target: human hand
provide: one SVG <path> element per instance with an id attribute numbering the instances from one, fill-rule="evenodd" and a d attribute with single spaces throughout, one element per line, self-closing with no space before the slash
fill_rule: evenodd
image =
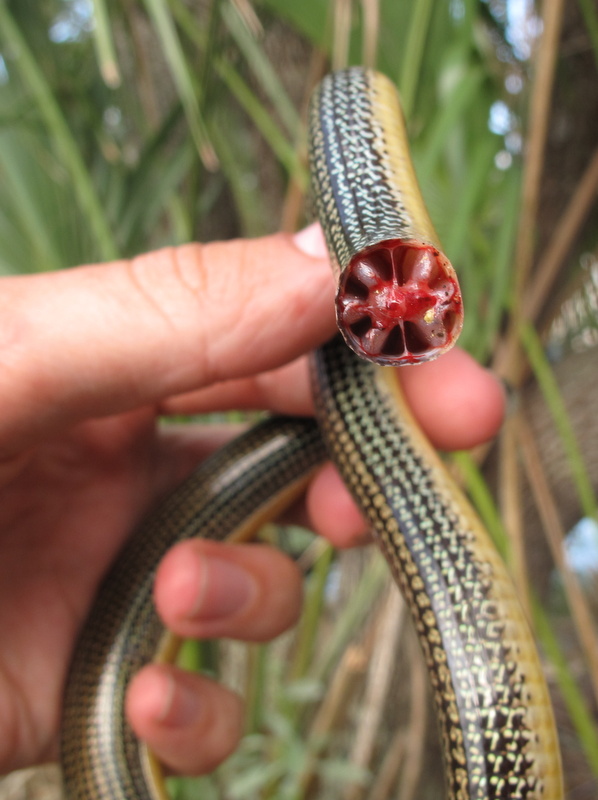
<path id="1" fill-rule="evenodd" d="M 224 430 L 156 426 L 157 416 L 228 408 L 257 407 L 285 413 L 311 413 L 311 404 L 305 362 L 300 356 L 333 334 L 333 284 L 317 228 L 293 238 L 287 236 L 169 249 L 123 262 L 42 275 L 2 278 L 1 310 L 0 387 L 3 405 L 0 429 L 0 772 L 56 758 L 63 685 L 76 634 L 87 614 L 99 581 L 127 536 L 148 509 L 230 434 Z M 176 634 L 261 640 L 275 636 L 296 619 L 300 604 L 300 579 L 291 562 L 271 548 L 188 541 L 174 548 L 165 558 L 158 573 L 155 594 L 160 615 Z M 127 712 L 133 728 L 170 769 L 190 773 L 209 771 L 236 746 L 241 726 L 241 709 L 236 697 L 201 676 L 184 674 L 172 667 L 150 665 L 138 674 L 128 695 Z M 436 363 L 402 371 L 406 393 L 433 442 L 446 449 L 470 446 L 493 435 L 502 414 L 502 393 L 495 381 L 461 352 L 455 351 Z M 314 480 L 307 494 L 307 512 L 314 528 L 342 547 L 362 539 L 364 524 L 333 470 L 327 466 Z M 438 403 L 447 413 L 438 418 Z"/>

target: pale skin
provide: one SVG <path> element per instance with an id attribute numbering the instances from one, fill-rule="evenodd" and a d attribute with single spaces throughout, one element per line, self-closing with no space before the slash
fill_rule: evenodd
<path id="1" fill-rule="evenodd" d="M 304 355 L 333 334 L 333 281 L 318 228 L 313 227 L 296 237 L 278 235 L 257 240 L 186 246 L 147 254 L 131 261 L 85 267 L 49 275 L 2 278 L 0 299 L 0 610 L 0 773 L 57 758 L 63 683 L 75 636 L 87 613 L 98 582 L 128 534 L 146 511 L 231 433 L 225 430 L 156 426 L 157 416 L 231 408 L 263 408 L 277 412 L 310 414 L 312 407 Z M 301 605 L 301 579 L 293 563 L 271 547 L 192 541 L 177 546 L 163 559 L 155 584 L 155 601 L 165 624 L 180 636 L 230 637 L 261 642 L 277 635 L 296 621 Z M 241 732 L 242 708 L 239 698 L 207 679 L 168 667 L 148 666 L 134 680 L 127 696 L 127 714 L 133 727 L 171 771 L 194 774 L 210 771 L 235 748 Z M 407 396 L 430 439 L 442 449 L 468 448 L 495 435 L 503 413 L 503 394 L 497 381 L 458 349 L 432 364 L 400 371 Z M 302 513 L 315 530 L 342 548 L 365 540 L 364 524 L 331 465 L 312 480 Z"/>

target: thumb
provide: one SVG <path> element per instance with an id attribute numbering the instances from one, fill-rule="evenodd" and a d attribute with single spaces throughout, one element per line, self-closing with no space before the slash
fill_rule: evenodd
<path id="1" fill-rule="evenodd" d="M 313 236 L 279 234 L 259 239 L 168 248 L 132 259 L 33 276 L 1 278 L 0 311 L 3 322 L 0 355 L 0 395 L 3 399 L 0 436 L 4 451 L 30 443 L 41 436 L 88 417 L 119 413 L 221 380 L 241 377 L 277 367 L 319 344 L 334 332 L 333 300 L 334 288 L 328 263 L 313 246 Z"/>

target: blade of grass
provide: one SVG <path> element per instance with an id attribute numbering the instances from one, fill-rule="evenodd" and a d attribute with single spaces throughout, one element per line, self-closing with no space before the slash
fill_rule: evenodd
<path id="1" fill-rule="evenodd" d="M 427 684 L 424 663 L 419 645 L 414 636 L 407 639 L 410 665 L 409 671 L 410 679 L 410 708 L 404 759 L 404 766 L 400 774 L 397 796 L 404 800 L 411 800 L 415 798 L 424 765 L 424 755 L 427 742 L 426 733 L 427 711 Z"/>
<path id="2" fill-rule="evenodd" d="M 155 230 L 161 215 L 166 208 L 170 214 L 175 214 L 181 224 L 172 227 L 171 231 L 179 231 L 161 244 L 174 244 L 190 241 L 193 228 L 185 209 L 181 208 L 177 192 L 194 164 L 194 149 L 190 140 L 179 146 L 171 159 L 153 165 L 151 170 L 136 186 L 135 190 L 126 196 L 131 202 L 130 216 L 127 221 L 130 226 L 127 238 L 123 238 L 123 244 L 126 254 L 134 254 L 140 251 Z M 171 200 L 175 200 L 175 206 L 171 205 Z"/>
<path id="3" fill-rule="evenodd" d="M 167 240 L 164 244 L 185 244 L 193 239 L 193 221 L 189 212 L 189 209 L 177 194 L 173 192 L 166 200 L 165 208 L 169 223 L 169 233 Z M 139 248 L 134 248 L 135 252 L 139 252 Z"/>
<path id="4" fill-rule="evenodd" d="M 521 171 L 516 168 L 511 168 L 504 187 L 502 204 L 503 216 L 499 230 L 495 233 L 492 251 L 491 280 L 488 289 L 488 305 L 485 319 L 481 320 L 484 331 L 480 348 L 474 353 L 484 363 L 493 351 L 502 318 L 509 304 L 513 282 L 512 261 L 518 224 L 521 180 Z"/>
<path id="5" fill-rule="evenodd" d="M 0 173 L 3 177 L 4 188 L 10 195 L 11 206 L 20 221 L 21 234 L 29 241 L 32 252 L 30 270 L 40 271 L 58 269 L 65 265 L 63 257 L 56 246 L 52 224 L 56 220 L 48 220 L 39 200 L 44 187 L 40 186 L 40 170 L 39 165 L 30 150 L 24 148 L 24 137 L 22 131 L 15 135 L 4 131 L 0 136 Z"/>
<path id="6" fill-rule="evenodd" d="M 520 338 L 527 356 L 561 438 L 570 466 L 573 478 L 583 511 L 586 516 L 598 519 L 598 504 L 579 446 L 557 383 L 543 349 L 537 333 L 531 324 L 525 323 L 520 326 Z"/>
<path id="7" fill-rule="evenodd" d="M 190 130 L 203 163 L 210 170 L 216 169 L 218 162 L 204 122 L 195 88 L 195 80 L 188 66 L 176 29 L 174 21 L 166 0 L 143 0 L 161 43 L 164 54 L 186 115 Z"/>
<path id="8" fill-rule="evenodd" d="M 234 204 L 239 216 L 241 235 L 251 237 L 264 235 L 277 229 L 278 220 L 271 217 L 266 211 L 264 200 L 256 190 L 256 183 L 254 170 L 256 157 L 248 143 L 241 125 L 232 125 L 228 136 L 213 137 L 217 144 L 217 152 L 222 169 L 234 198 Z M 228 110 L 215 116 L 215 122 L 221 130 L 240 114 L 238 110 Z"/>
<path id="9" fill-rule="evenodd" d="M 121 83 L 121 77 L 115 49 L 105 0 L 93 0 L 94 18 L 94 25 L 92 31 L 93 39 L 101 74 L 106 84 L 111 88 L 118 88 Z"/>
<path id="10" fill-rule="evenodd" d="M 28 270 L 19 268 L 21 263 L 20 258 L 22 253 L 21 240 L 18 230 L 9 217 L 8 219 L 0 208 L 0 240 L 2 243 L 0 250 L 0 275 L 10 275 L 28 271 Z"/>
<path id="11" fill-rule="evenodd" d="M 513 283 L 512 258 L 518 219 L 520 180 L 520 170 L 513 166 L 497 181 L 496 170 L 490 165 L 485 180 L 481 180 L 476 206 L 467 211 L 467 228 L 459 222 L 459 212 L 455 213 L 447 206 L 446 216 L 450 215 L 451 224 L 445 227 L 442 242 L 451 242 L 453 218 L 455 227 L 463 229 L 465 237 L 454 252 L 447 247 L 447 252 L 452 259 L 462 283 L 466 308 L 466 319 L 460 343 L 480 362 L 487 363 L 494 350 L 501 326 L 512 302 L 511 292 Z M 492 197 L 488 198 L 488 185 L 493 187 Z M 457 241 L 461 238 L 458 232 L 454 235 Z"/>
<path id="12" fill-rule="evenodd" d="M 537 599 L 533 599 L 532 608 L 533 612 L 534 626 L 543 649 L 556 671 L 556 679 L 578 738 L 588 763 L 594 774 L 598 777 L 598 733 L 586 699 L 580 690 L 572 673 L 566 657 L 562 650 L 551 626 L 547 615 L 541 604 Z"/>
<path id="13" fill-rule="evenodd" d="M 598 69 L 598 11 L 592 0 L 578 0 L 579 5 L 582 13 L 587 31 L 591 41 L 597 67 Z"/>
<path id="14" fill-rule="evenodd" d="M 463 176 L 463 182 L 457 200 L 453 199 L 454 212 L 453 217 L 453 223 L 444 239 L 443 243 L 449 257 L 458 263 L 465 244 L 476 207 L 480 204 L 488 185 L 488 176 L 491 169 L 498 146 L 496 137 L 490 134 L 476 143 L 475 149 L 468 160 L 467 171 Z"/>
<path id="15" fill-rule="evenodd" d="M 412 114 L 418 85 L 421 75 L 421 68 L 426 39 L 429 27 L 434 0 L 420 0 L 412 5 L 412 11 L 400 74 L 400 78 L 398 82 L 405 118 L 409 120 Z"/>
<path id="16" fill-rule="evenodd" d="M 224 60 L 218 60 L 214 66 L 242 107 L 248 114 L 282 165 L 290 176 L 298 182 L 303 190 L 308 186 L 308 178 L 306 169 L 299 160 L 296 148 L 289 142 L 273 119 L 271 115 L 247 84 L 230 63 Z"/>
<path id="17" fill-rule="evenodd" d="M 495 545 L 503 558 L 507 560 L 509 546 L 508 539 L 493 498 L 485 481 L 478 467 L 469 453 L 464 451 L 459 451 L 452 454 L 451 459 L 457 465 L 465 487 Z"/>
<path id="18" fill-rule="evenodd" d="M 317 681 L 322 681 L 326 680 L 331 670 L 357 629 L 370 611 L 375 600 L 388 580 L 388 567 L 380 554 L 374 553 L 363 573 L 353 595 L 336 622 L 334 630 L 326 645 L 318 655 L 317 659 L 310 669 L 310 677 Z"/>
<path id="19" fill-rule="evenodd" d="M 328 544 L 320 554 L 314 566 L 308 588 L 306 600 L 295 644 L 295 651 L 289 673 L 290 678 L 294 680 L 304 677 L 311 662 L 312 662 L 316 639 L 316 634 L 320 618 L 326 585 L 334 557 L 334 549 Z"/>
<path id="20" fill-rule="evenodd" d="M 171 231 L 167 244 L 182 244 L 187 243 L 193 239 L 194 222 L 188 208 L 177 194 L 172 192 L 165 202 L 166 211 L 170 224 L 169 230 Z M 138 252 L 138 247 L 134 249 Z"/>
<path id="21" fill-rule="evenodd" d="M 526 553 L 523 515 L 521 468 L 517 444 L 517 427 L 516 414 L 508 414 L 500 432 L 498 454 L 498 500 L 501 518 L 509 538 L 509 565 L 524 611 L 528 620 L 532 618 L 530 596 L 530 578 Z"/>
<path id="22" fill-rule="evenodd" d="M 390 584 L 387 596 L 380 605 L 372 626 L 375 631 L 371 645 L 367 650 L 367 671 L 363 693 L 362 707 L 349 756 L 350 763 L 365 771 L 371 767 L 381 728 L 390 698 L 391 683 L 396 665 L 399 641 L 404 628 L 404 620 L 406 616 L 406 604 L 396 586 Z M 349 787 L 342 800 L 357 800 L 363 795 L 358 786 Z"/>
<path id="23" fill-rule="evenodd" d="M 295 146 L 290 143 L 270 113 L 233 66 L 225 57 L 217 57 L 211 66 L 223 81 L 260 132 L 288 174 L 296 180 L 303 189 L 308 184 L 307 171 L 300 162 Z M 178 0 L 172 0 L 172 9 L 178 23 L 190 39 L 201 50 L 206 47 L 205 37 L 187 8 Z"/>
<path id="24" fill-rule="evenodd" d="M 100 201 L 97 195 L 90 175 L 84 163 L 77 145 L 50 87 L 26 41 L 4 2 L 0 2 L 0 36 L 8 53 L 14 53 L 14 63 L 35 101 L 39 112 L 49 132 L 59 157 L 72 178 L 73 188 L 96 241 L 99 256 L 107 261 L 118 257 L 118 250 Z"/>
<path id="25" fill-rule="evenodd" d="M 301 127 L 300 118 L 274 68 L 257 42 L 245 24 L 235 6 L 224 4 L 221 10 L 223 19 L 229 31 L 245 58 L 248 65 L 264 91 L 272 103 L 283 124 L 292 138 L 296 136 Z"/>
<path id="26" fill-rule="evenodd" d="M 248 647 L 248 661 L 249 675 L 248 686 L 245 696 L 245 733 L 252 733 L 259 731 L 263 724 L 268 661 L 269 657 L 269 644 L 255 644 Z"/>
<path id="27" fill-rule="evenodd" d="M 248 31 L 255 37 L 258 38 L 262 36 L 264 32 L 264 27 L 254 8 L 254 3 L 250 0 L 228 0 L 229 3 L 235 7 Z"/>
<path id="28" fill-rule="evenodd" d="M 447 139 L 454 126 L 466 117 L 468 108 L 474 105 L 479 97 L 479 93 L 485 76 L 482 69 L 474 68 L 469 70 L 462 80 L 456 83 L 455 87 L 449 97 L 447 97 L 443 107 L 439 109 L 429 129 L 425 143 L 420 151 L 417 173 L 419 181 L 425 184 L 430 181 L 436 167 L 438 159 L 445 145 Z"/>
<path id="29" fill-rule="evenodd" d="M 202 47 L 201 63 L 198 72 L 198 85 L 201 98 L 205 97 L 207 89 L 211 79 L 212 69 L 212 64 L 217 56 L 219 47 L 221 43 L 221 14 L 220 12 L 222 0 L 211 0 L 209 14 L 209 19 Z M 186 14 L 190 14 L 187 8 L 183 7 Z M 189 28 L 187 19 L 187 30 Z M 192 27 L 197 28 L 197 24 Z"/>
<path id="30" fill-rule="evenodd" d="M 192 141 L 188 138 L 177 146 L 173 154 L 169 146 L 170 138 L 182 115 L 181 107 L 177 106 L 145 147 L 133 176 L 128 181 L 118 213 L 119 225 L 119 236 L 126 254 L 132 254 L 142 248 L 155 228 L 159 215 L 192 167 L 195 151 Z"/>
<path id="31" fill-rule="evenodd" d="M 291 795 L 298 800 L 312 796 L 318 776 L 322 777 L 322 770 L 326 765 L 325 752 L 324 748 L 327 741 L 332 740 L 335 732 L 347 722 L 346 717 L 350 699 L 361 681 L 371 652 L 356 644 L 351 644 L 345 651 L 327 686 L 327 690 L 315 712 L 308 731 L 307 739 L 312 751 L 305 760 L 297 781 L 299 791 Z M 349 769 L 353 770 L 355 776 L 361 783 L 368 773 L 360 767 L 348 761 L 345 766 L 345 778 Z M 318 759 L 317 755 L 324 756 Z"/>

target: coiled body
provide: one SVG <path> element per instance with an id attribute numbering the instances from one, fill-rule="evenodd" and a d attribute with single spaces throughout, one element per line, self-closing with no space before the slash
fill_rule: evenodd
<path id="1" fill-rule="evenodd" d="M 156 770 L 157 766 L 135 737 L 124 717 L 125 692 L 130 679 L 146 662 L 170 657 L 171 644 L 152 602 L 154 573 L 163 555 L 175 542 L 194 536 L 240 540 L 249 536 L 254 530 L 292 501 L 326 453 L 314 421 L 277 418 L 257 427 L 222 450 L 197 470 L 135 533 L 104 582 L 76 649 L 67 682 L 63 721 L 62 762 L 66 794 L 73 800 L 150 800 L 163 792 Z"/>
<path id="2" fill-rule="evenodd" d="M 562 800 L 559 752 L 548 694 L 533 642 L 506 571 L 478 520 L 413 421 L 401 395 L 394 373 L 354 356 L 339 337 L 315 353 L 312 368 L 319 426 L 328 450 L 368 520 L 411 609 L 427 662 L 440 724 L 450 800 Z M 246 535 L 262 520 L 296 495 L 325 454 L 317 432 L 310 421 L 271 421 L 205 465 L 141 528 L 106 581 L 76 653 L 67 687 L 63 755 L 67 793 L 72 800 L 155 798 L 162 790 L 153 780 L 151 760 L 131 735 L 121 710 L 129 677 L 147 658 L 159 657 L 163 636 L 151 604 L 152 577 L 162 553 L 176 539 L 192 535 Z M 400 113 L 386 78 L 357 68 L 329 76 L 316 93 L 311 113 L 311 160 L 319 214 L 338 268 L 351 273 L 344 283 L 355 300 L 364 301 L 369 291 L 407 308 L 416 333 L 400 317 L 392 316 L 389 336 L 378 335 L 380 319 L 372 312 L 367 323 L 355 321 L 365 303 L 344 303 L 341 291 L 339 320 L 350 328 L 356 350 L 376 349 L 378 361 L 418 362 L 450 345 L 459 326 L 460 296 L 452 268 L 440 253 L 410 168 Z M 437 347 L 438 324 L 443 327 L 443 342 Z M 395 185 L 400 172 L 404 185 Z"/>

